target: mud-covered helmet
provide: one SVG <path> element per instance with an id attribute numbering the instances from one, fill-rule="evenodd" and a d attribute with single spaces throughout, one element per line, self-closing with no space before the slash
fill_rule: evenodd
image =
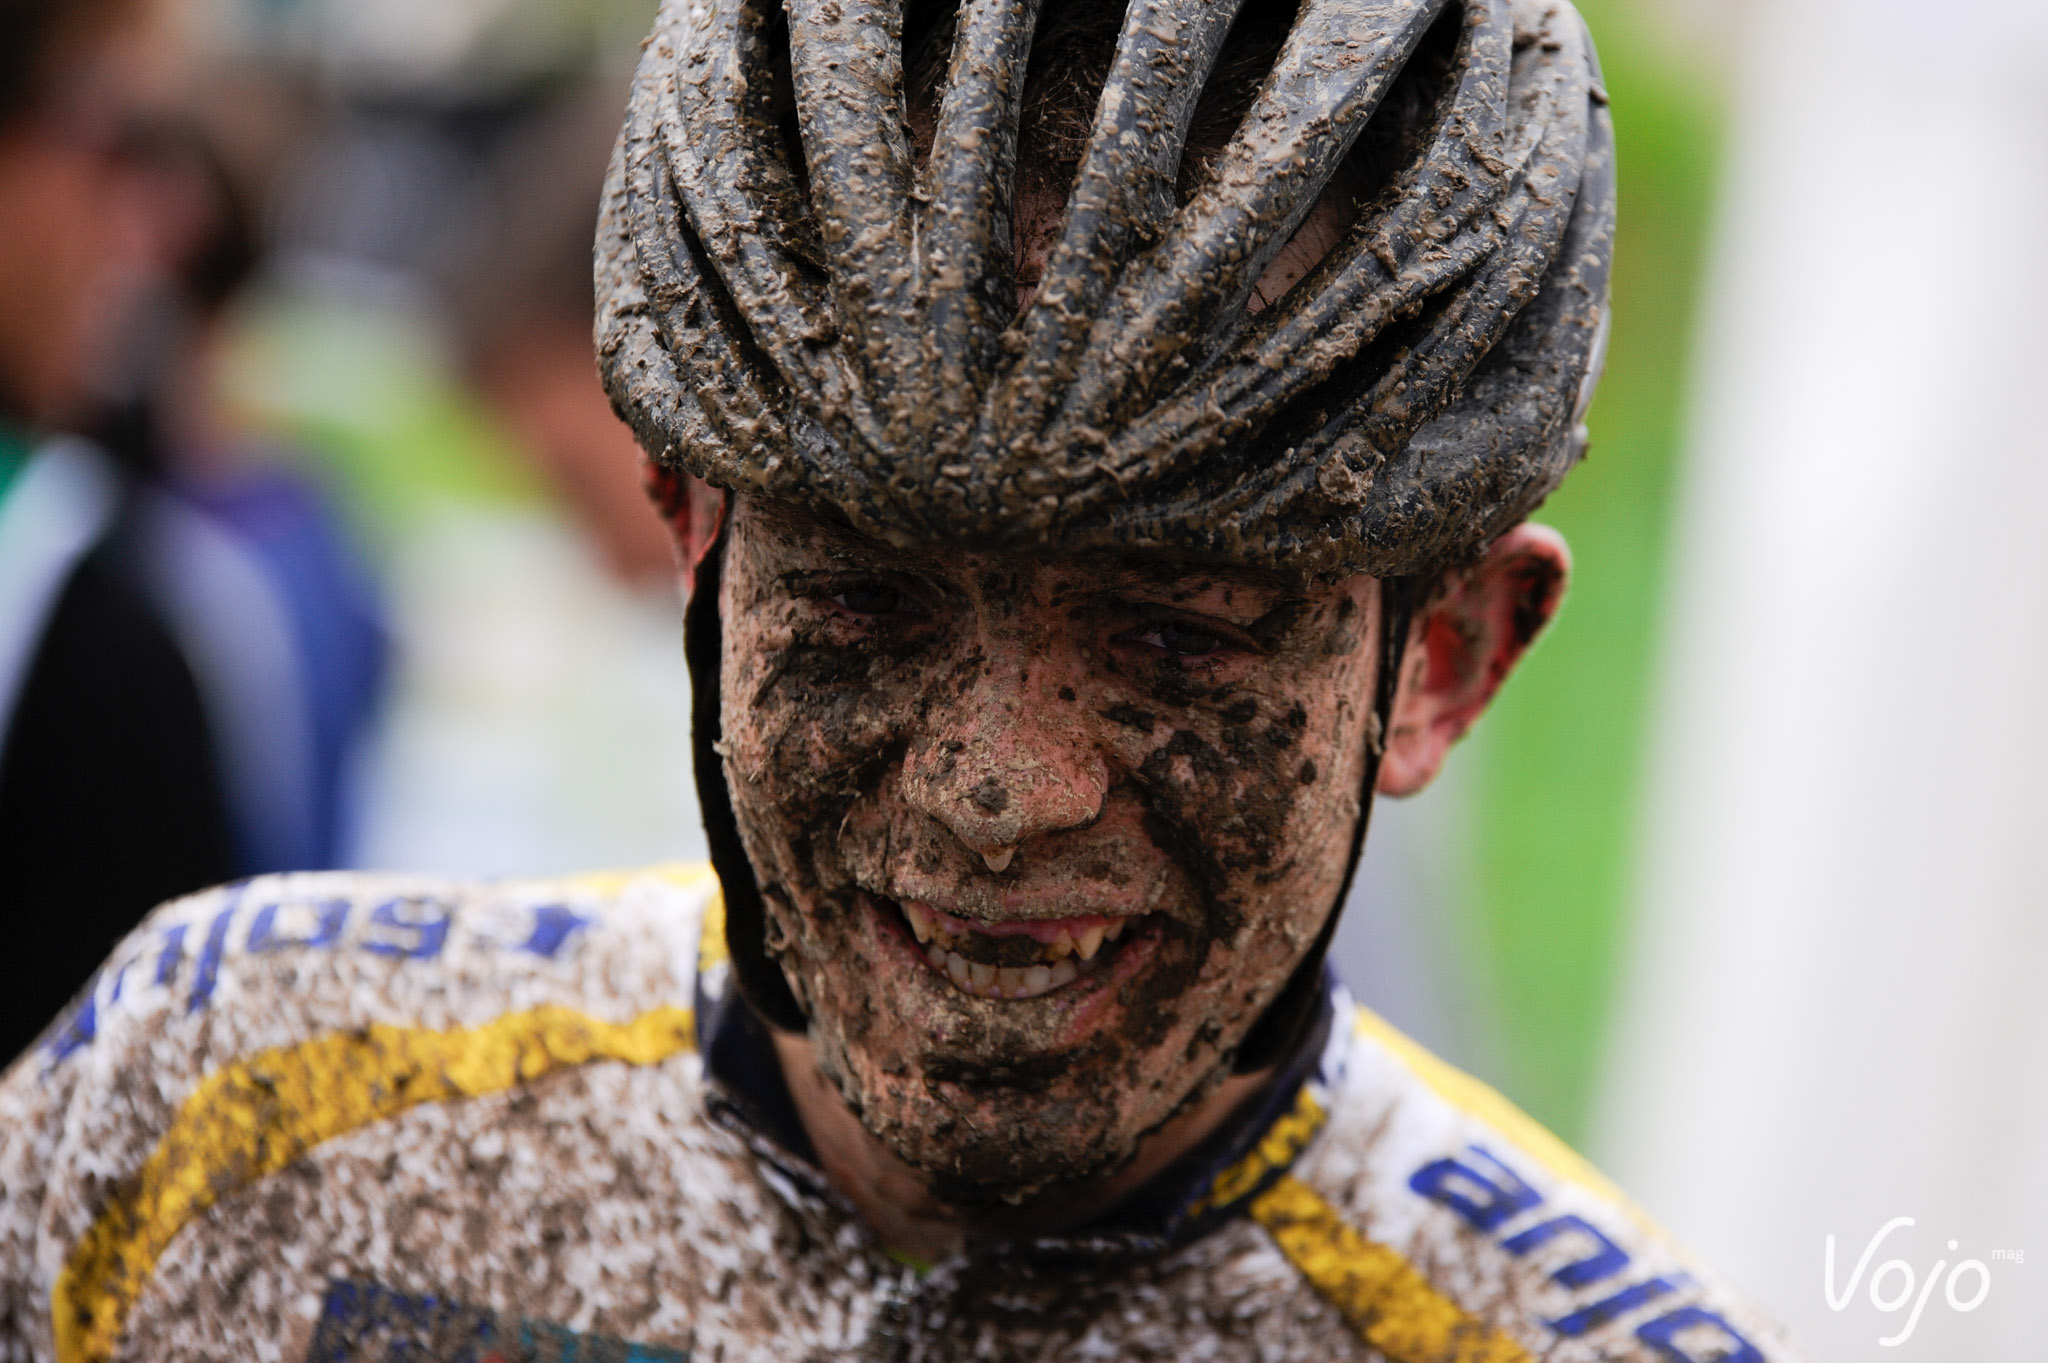
<path id="1" fill-rule="evenodd" d="M 1190 130 L 1233 31 L 1261 9 L 1235 0 L 1130 0 L 1079 147 L 1061 221 L 1034 289 L 1020 290 L 1012 208 L 1040 0 L 908 0 L 913 22 L 951 38 L 921 122 L 906 91 L 904 0 L 665 0 L 640 65 L 605 199 L 597 256 L 599 361 L 611 396 L 659 470 L 824 507 L 881 540 L 1056 551 L 1110 548 L 1327 574 L 1416 575 L 1469 556 L 1540 503 L 1584 450 L 1582 415 L 1600 363 L 1613 218 L 1612 138 L 1592 47 L 1566 0 L 1300 0 L 1234 124 L 1191 175 Z M 1262 273 L 1338 183 L 1351 189 L 1334 245 L 1277 299 L 1254 298 Z M 1371 144 L 1378 166 L 1347 181 L 1339 172 Z M 1390 133 L 1391 91 L 1411 113 Z"/>

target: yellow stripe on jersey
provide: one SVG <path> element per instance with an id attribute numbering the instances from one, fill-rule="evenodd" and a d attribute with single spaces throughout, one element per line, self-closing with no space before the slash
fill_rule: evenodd
<path id="1" fill-rule="evenodd" d="M 1532 1356 L 1511 1337 L 1465 1312 L 1456 1302 L 1438 1291 L 1396 1249 L 1370 1241 L 1343 1221 L 1329 1203 L 1304 1182 L 1288 1174 L 1250 1202 L 1250 1213 L 1321 1296 L 1331 1303 L 1363 1341 L 1392 1363 L 1533 1363 Z"/>
<path id="2" fill-rule="evenodd" d="M 498 1093 L 557 1071 L 604 1060 L 651 1066 L 692 1048 L 693 1022 L 690 1008 L 659 1007 L 621 1025 L 551 1004 L 472 1027 L 441 1030 L 375 1025 L 266 1051 L 206 1076 L 195 1088 L 138 1173 L 118 1186 L 64 1263 L 53 1292 L 53 1323 L 58 1363 L 98 1363 L 113 1356 L 132 1307 L 176 1233 L 219 1200 L 290 1164 L 321 1143 L 399 1114 L 418 1104 Z"/>
<path id="3" fill-rule="evenodd" d="M 571 893 L 585 893 L 612 898 L 636 882 L 653 879 L 677 888 L 692 889 L 716 884 L 715 872 L 707 862 L 672 862 L 637 868 L 579 873 L 537 881 L 521 880 L 521 886 L 536 886 Z"/>
<path id="4" fill-rule="evenodd" d="M 1661 1228 L 1586 1159 L 1488 1085 L 1442 1061 L 1363 1006 L 1356 1006 L 1356 1034 L 1377 1044 L 1445 1101 L 1501 1132 L 1516 1149 L 1534 1159 L 1559 1180 L 1587 1190 L 1631 1216 L 1648 1235 L 1668 1240 Z"/>
<path id="5" fill-rule="evenodd" d="M 1342 1221 L 1335 1209 L 1306 1183 L 1285 1173 L 1249 1202 L 1248 1211 L 1319 1294 L 1330 1302 L 1362 1340 L 1392 1363 L 1530 1363 L 1530 1355 L 1513 1340 L 1467 1314 L 1454 1301 L 1437 1291 L 1397 1250 L 1370 1241 Z M 1327 1111 L 1305 1084 L 1290 1111 L 1272 1124 L 1251 1152 L 1217 1176 L 1207 1194 L 1191 1208 L 1191 1214 L 1229 1205 L 1255 1192 L 1277 1171 L 1288 1169 L 1326 1123 Z"/>
<path id="6" fill-rule="evenodd" d="M 1289 1167 L 1326 1123 L 1327 1111 L 1304 1084 L 1292 1109 L 1273 1123 L 1261 1137 L 1255 1148 L 1216 1177 L 1207 1193 L 1187 1210 L 1192 1218 L 1216 1208 L 1231 1206 L 1259 1188 L 1271 1174 Z"/>

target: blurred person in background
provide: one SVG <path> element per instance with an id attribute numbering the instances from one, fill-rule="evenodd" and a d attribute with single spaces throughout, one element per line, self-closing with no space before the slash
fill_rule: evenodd
<path id="1" fill-rule="evenodd" d="M 142 579 L 133 491 L 110 458 L 82 442 L 48 438 L 90 408 L 90 376 L 164 245 L 154 217 L 148 160 L 162 110 L 164 76 L 144 55 L 153 12 L 145 0 L 66 5 L 55 0 L 6 0 L 0 7 L 0 459 L 0 811 L 1 914 L 17 943 L 0 982 L 0 1051 L 16 1051 L 76 989 L 118 936 L 156 901 L 233 874 L 235 863 L 225 799 L 196 679 L 165 610 Z"/>
<path id="2" fill-rule="evenodd" d="M 128 309 L 119 347 L 102 369 L 91 429 L 99 444 L 139 481 L 148 524 L 146 563 L 193 665 L 216 739 L 239 874 L 340 865 L 350 838 L 349 779 L 357 745 L 377 706 L 386 648 L 378 605 L 353 545 L 301 452 L 243 431 L 219 401 L 219 355 L 228 309 L 260 261 L 248 197 L 212 144 L 206 111 L 194 111 L 195 122 L 163 137 L 151 175 L 167 248 Z"/>
<path id="3" fill-rule="evenodd" d="M 238 874 L 336 864 L 342 835 L 346 759 L 374 701 L 382 640 L 348 552 L 313 488 L 282 476 L 243 474 L 213 416 L 206 371 L 216 316 L 255 260 L 241 199 L 188 116 L 179 38 L 167 12 L 145 2 L 62 6 L 10 0 L 0 12 L 6 60 L 0 173 L 0 490 L 0 867 L 7 879 L 1 909 L 26 949 L 10 957 L 0 1005 L 0 1049 L 12 1054 L 74 993 L 109 946 L 156 901 Z"/>
<path id="4" fill-rule="evenodd" d="M 339 491 L 372 550 L 396 645 L 389 700 L 360 769 L 360 828 L 347 859 L 365 867 L 449 866 L 482 874 L 557 872 L 581 866 L 639 864 L 703 854 L 688 748 L 688 710 L 673 552 L 659 526 L 647 524 L 630 435 L 608 407 L 590 349 L 589 241 L 622 87 L 572 43 L 537 71 L 479 71 L 458 56 L 395 84 L 337 57 L 318 80 L 317 108 L 277 177 L 272 257 L 236 310 L 225 380 L 239 420 L 297 447 Z"/>
<path id="5" fill-rule="evenodd" d="M 687 741 L 689 683 L 679 642 L 681 612 L 672 542 L 647 516 L 632 436 L 605 398 L 591 349 L 589 243 L 622 93 L 614 83 L 573 76 L 559 87 L 424 113 L 454 157 L 445 214 L 421 233 L 418 277 L 458 400 L 475 406 L 483 456 L 501 467 L 515 494 L 425 501 L 393 545 L 392 576 L 406 658 L 390 721 L 371 773 L 358 865 L 390 867 L 459 865 L 482 873 L 555 872 L 596 865 L 635 865 L 703 854 Z"/>
<path id="6" fill-rule="evenodd" d="M 201 529 L 221 532 L 246 566 L 245 603 L 217 573 L 203 573 L 204 551 L 196 541 L 166 576 L 193 599 L 186 616 L 212 657 L 205 675 L 222 694 L 216 708 L 233 750 L 226 762 L 242 872 L 343 865 L 354 840 L 353 776 L 360 748 L 381 702 L 388 649 L 381 604 L 354 540 L 305 454 L 271 437 L 244 431 L 220 401 L 218 367 L 229 309 L 260 261 L 245 188 L 237 184 L 208 142 L 193 138 L 184 145 L 182 188 L 192 201 L 195 227 L 185 252 L 149 297 L 149 324 L 139 329 L 150 343 L 135 353 L 127 372 L 132 391 L 108 421 L 108 443 L 162 481 L 170 506 L 188 508 Z M 252 679 L 267 654 L 268 671 Z"/>
<path id="7" fill-rule="evenodd" d="M 637 446 L 602 390 L 591 348 L 589 320 L 595 308 L 589 263 L 590 239 L 621 96 L 609 88 L 552 100 L 520 121 L 488 161 L 449 273 L 452 318 L 466 369 L 589 538 L 614 581 L 632 591 L 671 591 L 677 566 L 672 538 L 645 514 L 645 494 L 634 472 Z"/>

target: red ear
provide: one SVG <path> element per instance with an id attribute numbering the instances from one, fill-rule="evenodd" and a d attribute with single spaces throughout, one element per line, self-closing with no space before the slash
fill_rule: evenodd
<path id="1" fill-rule="evenodd" d="M 647 493 L 675 535 L 681 552 L 685 593 L 694 594 L 699 566 L 717 540 L 728 504 L 725 492 L 688 473 L 663 468 L 648 460 L 643 464 Z"/>
<path id="2" fill-rule="evenodd" d="M 1570 554 L 1561 536 L 1552 528 L 1525 522 L 1502 535 L 1477 562 L 1453 571 L 1419 611 L 1410 634 L 1410 655 L 1395 702 L 1377 787 L 1380 793 L 1397 797 L 1416 793 L 1434 779 L 1450 747 L 1471 727 L 1558 606 L 1570 569 Z"/>

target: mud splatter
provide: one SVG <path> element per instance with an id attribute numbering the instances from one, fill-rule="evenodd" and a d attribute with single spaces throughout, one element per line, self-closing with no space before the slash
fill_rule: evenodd
<path id="1" fill-rule="evenodd" d="M 970 555 L 896 549 L 782 503 L 739 499 L 724 571 L 726 772 L 744 841 L 760 875 L 784 972 L 807 1009 L 820 1066 L 869 1131 L 963 1206 L 1101 1176 L 1129 1160 L 1139 1141 L 1226 1076 L 1233 1049 L 1308 948 L 1335 898 L 1356 823 L 1375 650 L 1362 641 L 1334 656 L 1326 645 L 1339 619 L 1372 619 L 1373 584 L 1255 581 L 1147 560 Z M 919 952 L 898 906 L 908 901 L 988 924 L 1106 914 L 1135 924 L 1096 972 L 1032 1000 L 987 999 L 959 990 Z M 1028 965 L 1036 944 L 997 936 L 975 944 L 971 960 L 992 967 Z"/>

